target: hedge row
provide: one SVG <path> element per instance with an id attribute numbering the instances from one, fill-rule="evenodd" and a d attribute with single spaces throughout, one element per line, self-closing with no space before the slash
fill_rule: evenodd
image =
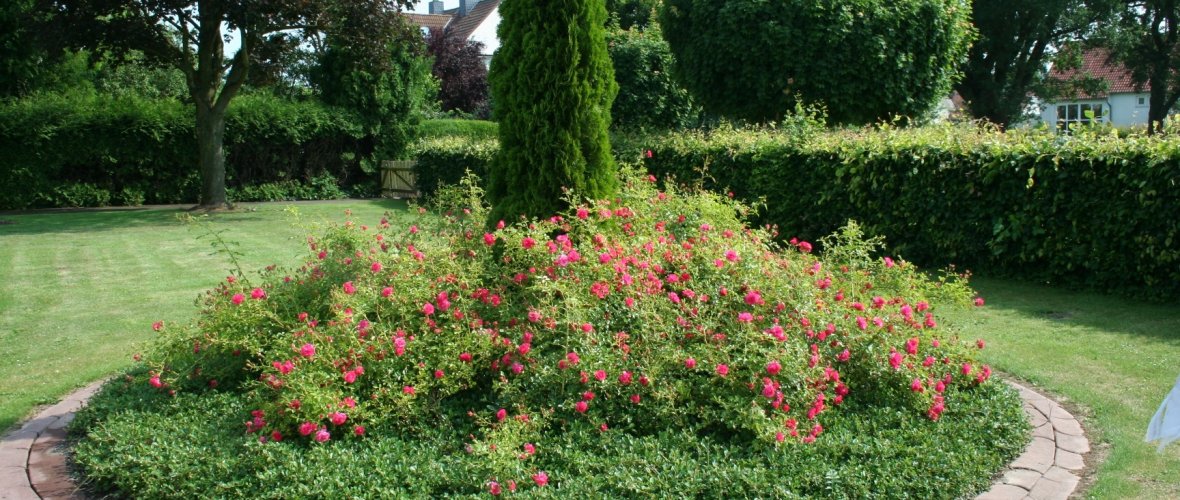
<path id="1" fill-rule="evenodd" d="M 992 275 L 1010 275 L 1155 299 L 1180 297 L 1180 139 L 1089 137 L 1067 138 L 1044 134 L 1001 133 L 950 127 L 909 130 L 824 132 L 724 130 L 711 133 L 681 133 L 616 139 L 616 154 L 621 161 L 641 161 L 654 174 L 733 193 L 742 199 L 766 201 L 758 222 L 777 224 L 783 238 L 798 237 L 811 241 L 831 233 L 849 219 L 860 220 L 867 233 L 885 236 L 891 252 L 926 266 L 956 265 L 960 270 L 983 270 Z M 433 142 L 418 150 L 422 179 L 430 183 L 454 181 L 466 167 L 480 173 L 495 150 L 495 143 L 468 144 Z"/>
<path id="2" fill-rule="evenodd" d="M 175 101 L 104 97 L 78 98 L 46 96 L 0 104 L 0 183 L 8 188 L 0 191 L 0 210 L 68 206 L 134 205 L 146 203 L 195 203 L 199 190 L 192 106 Z M 375 177 L 361 172 L 355 159 L 366 147 L 360 129 L 347 113 L 312 102 L 295 102 L 267 96 L 241 96 L 231 105 L 226 129 L 227 181 L 232 193 L 245 197 L 332 196 L 340 189 L 317 189 L 328 176 L 343 186 L 370 189 Z"/>

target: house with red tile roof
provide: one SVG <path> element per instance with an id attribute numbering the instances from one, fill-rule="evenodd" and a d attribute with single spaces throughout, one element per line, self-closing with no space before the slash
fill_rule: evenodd
<path id="1" fill-rule="evenodd" d="M 1071 123 L 1087 124 L 1094 121 L 1111 124 L 1117 127 L 1129 127 L 1147 124 L 1150 98 L 1150 84 L 1136 85 L 1129 71 L 1122 65 L 1109 59 L 1109 50 L 1095 47 L 1084 52 L 1079 68 L 1051 69 L 1049 78 L 1065 82 L 1082 78 L 1097 79 L 1105 83 L 1105 90 L 1093 92 L 1075 91 L 1074 95 L 1062 97 L 1048 103 L 1041 113 L 1042 120 L 1051 126 L 1065 130 Z"/>
<path id="2" fill-rule="evenodd" d="M 449 31 L 464 39 L 482 43 L 484 48 L 481 56 L 485 64 L 489 66 L 492 55 L 500 46 L 496 32 L 500 19 L 498 8 L 502 0 L 458 0 L 458 6 L 446 10 L 443 0 L 435 0 L 428 3 L 428 13 L 407 13 L 409 20 L 423 29 L 424 35 Z"/>

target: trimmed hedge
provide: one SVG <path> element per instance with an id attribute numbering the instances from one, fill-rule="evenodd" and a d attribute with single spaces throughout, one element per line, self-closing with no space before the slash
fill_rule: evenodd
<path id="1" fill-rule="evenodd" d="M 647 139 L 653 156 L 643 160 L 649 171 L 728 190 L 745 199 L 765 198 L 762 221 L 779 225 L 782 236 L 814 239 L 833 230 L 850 217 L 861 222 L 868 234 L 884 235 L 892 252 L 928 266 L 950 265 L 1150 298 L 1180 297 L 1180 139 L 1171 138 L 1065 137 L 1039 133 L 1001 133 L 958 127 L 939 127 L 908 130 L 850 131 L 794 136 L 771 132 L 723 131 L 711 134 L 673 134 Z"/>
<path id="2" fill-rule="evenodd" d="M 958 267 L 1155 299 L 1180 297 L 1180 138 L 1064 137 L 1038 133 L 998 133 L 962 127 L 936 127 L 904 130 L 819 132 L 795 128 L 785 131 L 722 130 L 709 133 L 679 133 L 614 139 L 619 161 L 640 161 L 655 175 L 726 191 L 746 200 L 764 199 L 759 222 L 779 225 L 780 235 L 814 241 L 852 219 L 859 220 L 867 233 L 886 236 L 889 251 L 928 267 L 954 265 Z M 494 152 L 495 141 L 472 144 L 434 140 L 420 145 L 417 151 L 423 192 L 430 192 L 437 183 L 457 181 L 466 167 L 480 174 Z"/>
<path id="3" fill-rule="evenodd" d="M 499 130 L 497 122 L 482 120 L 453 119 L 431 119 L 422 121 L 418 126 L 418 135 L 425 140 L 447 137 L 467 138 L 473 140 L 479 140 L 494 139 L 498 137 Z"/>
<path id="4" fill-rule="evenodd" d="M 441 185 L 458 184 L 468 170 L 475 174 L 486 184 L 488 168 L 499 147 L 498 141 L 494 138 L 479 140 L 453 136 L 446 136 L 437 138 L 423 140 L 410 147 L 409 155 L 417 160 L 414 169 L 418 189 L 421 196 L 431 197 Z"/>
<path id="5" fill-rule="evenodd" d="M 199 190 L 193 115 L 189 105 L 177 101 L 106 97 L 74 98 L 46 96 L 0 104 L 0 183 L 9 188 L 0 192 L 0 210 L 72 206 L 128 205 L 195 202 Z M 282 186 L 283 192 L 332 194 L 340 189 L 295 189 L 290 186 L 306 184 L 327 175 L 346 187 L 375 182 L 352 161 L 364 146 L 361 130 L 347 113 L 312 102 L 297 102 L 261 95 L 238 97 L 230 108 L 226 130 L 227 182 L 236 193 L 251 193 L 250 187 Z"/>

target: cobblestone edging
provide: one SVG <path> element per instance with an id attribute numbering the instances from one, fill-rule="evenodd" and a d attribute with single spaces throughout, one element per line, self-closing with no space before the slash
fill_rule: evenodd
<path id="1" fill-rule="evenodd" d="M 1084 458 L 1090 451 L 1089 443 L 1078 421 L 1056 402 L 1022 385 L 1009 381 L 1020 393 L 1025 411 L 1034 429 L 1034 438 L 1022 455 L 1015 460 L 988 492 L 978 496 L 975 500 L 1035 500 L 1066 499 L 1074 492 L 1080 481 L 1079 472 L 1085 468 Z M 71 394 L 55 405 L 44 410 L 0 441 L 0 500 L 85 499 L 70 476 L 64 452 L 59 446 L 66 440 L 65 427 L 74 419 L 74 413 L 104 384 L 105 380 L 91 384 Z"/>
<path id="2" fill-rule="evenodd" d="M 66 463 L 66 457 L 60 446 L 66 439 L 66 426 L 74 419 L 74 414 L 107 380 L 99 380 L 69 395 L 60 402 L 42 411 L 34 418 L 0 440 L 0 500 L 79 499 L 83 498 L 70 476 Z"/>
<path id="3" fill-rule="evenodd" d="M 1008 466 L 1001 479 L 997 481 L 989 491 L 977 497 L 976 500 L 1014 500 L 1027 499 L 1034 500 L 1067 499 L 1076 489 L 1080 481 L 1078 474 L 1085 468 L 1084 457 L 1092 450 L 1078 421 L 1056 402 L 1020 384 L 1008 381 L 1020 394 L 1025 411 L 1034 429 L 1032 441 L 1021 455 Z"/>

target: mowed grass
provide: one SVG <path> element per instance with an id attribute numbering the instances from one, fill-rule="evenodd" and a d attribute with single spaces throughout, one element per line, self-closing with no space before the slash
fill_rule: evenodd
<path id="1" fill-rule="evenodd" d="M 140 209 L 0 215 L 0 431 L 28 416 L 35 406 L 52 403 L 71 390 L 132 364 L 132 355 L 153 337 L 152 321 L 185 322 L 195 315 L 194 298 L 227 277 L 233 266 L 226 255 L 215 252 L 203 223 L 185 224 L 178 219 L 181 209 Z M 253 204 L 235 211 L 195 217 L 234 243 L 244 270 L 251 274 L 270 264 L 295 265 L 306 253 L 305 237 L 315 224 L 327 221 L 344 222 L 347 209 L 358 224 L 376 225 L 384 212 L 405 213 L 405 201 L 377 200 L 281 204 Z"/>
<path id="2" fill-rule="evenodd" d="M 989 344 L 982 357 L 996 368 L 1027 381 L 1065 400 L 1090 434 L 1091 444 L 1105 460 L 1098 465 L 1097 479 L 1087 493 L 1092 498 L 1180 498 L 1180 445 L 1174 444 L 1158 455 L 1155 445 L 1143 442 L 1148 422 L 1180 374 L 1180 307 L 1175 303 L 1153 304 L 1089 293 L 1076 293 L 1043 286 L 999 280 L 977 279 L 972 282 L 988 303 L 984 308 L 947 316 L 962 328 L 965 339 L 983 338 Z"/>
<path id="3" fill-rule="evenodd" d="M 178 210 L 146 209 L 14 215 L 0 215 L 0 378 L 0 428 L 7 428 L 29 414 L 35 405 L 51 403 L 70 390 L 132 364 L 131 356 L 153 337 L 152 321 L 184 322 L 194 316 L 193 298 L 225 278 L 232 266 L 226 256 L 215 253 L 200 228 L 177 221 Z M 1180 305 L 1149 303 L 1002 280 L 978 279 L 973 282 L 988 302 L 985 308 L 947 313 L 945 319 L 960 326 L 966 339 L 983 338 L 989 344 L 982 357 L 993 366 L 1065 399 L 1087 428 L 1098 455 L 1104 457 L 1088 496 L 1100 498 L 1180 498 L 1180 445 L 1173 445 L 1160 455 L 1143 438 L 1148 421 L 1180 373 Z M 342 221 L 347 208 L 359 224 L 375 224 L 385 211 L 403 212 L 405 203 L 390 201 L 353 201 L 297 205 L 305 224 L 298 226 L 283 204 L 260 204 L 243 211 L 214 214 L 206 218 L 228 240 L 237 242 L 244 269 L 253 272 L 268 264 L 293 265 L 304 255 L 308 221 Z"/>

